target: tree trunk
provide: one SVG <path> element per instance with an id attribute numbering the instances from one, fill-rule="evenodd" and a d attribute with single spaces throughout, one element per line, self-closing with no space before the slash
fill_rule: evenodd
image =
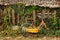
<path id="1" fill-rule="evenodd" d="M 19 12 L 17 15 L 17 26 L 19 22 Z"/>
<path id="2" fill-rule="evenodd" d="M 8 11 L 9 20 L 9 23 L 11 23 L 11 8 L 8 8 L 7 12 Z"/>
<path id="3" fill-rule="evenodd" d="M 34 25 L 36 22 L 36 13 L 34 9 L 33 11 L 33 19 Z"/>
<path id="4" fill-rule="evenodd" d="M 12 24 L 15 25 L 15 20 L 14 9 L 12 9 Z"/>

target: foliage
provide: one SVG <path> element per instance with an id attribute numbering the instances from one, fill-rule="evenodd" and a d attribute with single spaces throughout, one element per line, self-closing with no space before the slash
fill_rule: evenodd
<path id="1" fill-rule="evenodd" d="M 60 30 L 56 30 L 55 34 L 56 36 L 60 36 Z"/>
<path id="2" fill-rule="evenodd" d="M 60 26 L 60 18 L 59 20 L 58 24 L 59 22 L 59 28 Z"/>
<path id="3" fill-rule="evenodd" d="M 14 9 L 15 13 L 15 14 L 19 14 L 24 20 L 26 19 L 22 17 L 26 17 L 24 16 L 25 14 L 29 16 L 30 14 L 32 18 L 32 15 L 31 15 L 33 11 L 34 10 L 38 10 L 39 12 L 43 10 L 44 9 L 48 9 L 46 8 L 45 8 L 37 6 L 25 6 L 25 4 L 19 3 L 13 5 L 7 6 L 6 7 L 8 14 L 9 15 L 6 15 L 3 17 L 4 25 L 5 23 L 4 27 L 6 24 L 7 29 L 6 27 L 2 34 L 3 36 L 3 34 L 6 35 L 12 35 L 16 36 L 19 32 L 20 34 L 20 29 L 19 29 L 15 31 L 11 30 L 11 24 L 10 26 L 8 21 L 11 17 L 10 18 L 11 12 L 11 10 Z M 60 11 L 59 9 L 52 9 L 51 14 L 52 17 L 50 18 L 51 17 L 47 17 L 48 19 L 48 23 L 47 23 L 49 30 L 44 29 L 39 31 L 40 33 L 38 34 L 42 34 L 50 36 L 53 35 L 60 36 L 60 30 L 55 29 L 58 27 L 58 24 L 60 28 L 60 19 L 58 17 L 57 19 L 56 12 L 54 10 Z M 20 22 L 19 24 L 21 27 L 22 23 L 22 22 Z M 24 32 L 23 34 L 25 35 L 27 33 Z M 29 26 L 27 23 L 25 26 Z M 50 10 L 51 10 L 51 9 L 50 8 Z M 39 19 L 39 21 L 40 21 L 40 20 Z M 25 22 L 26 22 L 26 21 L 25 20 Z"/>
<path id="4" fill-rule="evenodd" d="M 48 17 L 49 23 L 48 21 L 49 25 L 48 23 L 50 29 L 51 29 L 55 30 L 58 26 L 58 19 L 56 15 L 56 11 L 55 13 L 53 9 L 52 15 L 51 13 L 51 17 L 52 18 Z"/>
<path id="5" fill-rule="evenodd" d="M 15 4 L 10 6 L 15 10 L 15 14 L 19 13 L 21 15 L 25 14 L 24 13 L 25 4 L 19 3 Z"/>
<path id="6" fill-rule="evenodd" d="M 4 21 L 3 26 L 4 24 L 4 28 L 5 30 L 8 26 L 8 24 L 9 24 L 7 20 L 10 19 L 6 16 L 4 16 L 3 21 Z"/>
<path id="7" fill-rule="evenodd" d="M 56 28 L 57 26 L 57 21 L 56 12 L 54 12 L 52 16 L 53 16 L 53 24 Z"/>
<path id="8" fill-rule="evenodd" d="M 42 8 L 38 6 L 26 6 L 25 9 L 25 13 L 29 15 L 32 14 L 33 10 L 41 10 Z"/>
<path id="9" fill-rule="evenodd" d="M 11 27 L 6 29 L 5 30 L 0 32 L 0 36 L 16 36 L 20 34 L 20 29 L 16 30 L 11 30 Z"/>

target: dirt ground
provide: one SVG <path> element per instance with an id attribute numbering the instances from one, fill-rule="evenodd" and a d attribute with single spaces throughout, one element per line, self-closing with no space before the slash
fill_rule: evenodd
<path id="1" fill-rule="evenodd" d="M 48 36 L 40 37 L 35 37 L 29 36 L 31 37 L 20 36 L 16 36 L 18 37 L 0 37 L 0 40 L 60 40 L 60 37 L 46 37 Z"/>

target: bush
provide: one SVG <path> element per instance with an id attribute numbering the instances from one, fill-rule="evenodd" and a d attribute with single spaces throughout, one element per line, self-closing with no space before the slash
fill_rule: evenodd
<path id="1" fill-rule="evenodd" d="M 11 30 L 9 26 L 8 28 L 7 28 L 4 30 L 0 32 L 0 36 L 16 36 L 20 34 L 20 29 L 16 30 Z"/>
<path id="2" fill-rule="evenodd" d="M 55 34 L 56 36 L 60 36 L 60 30 L 56 30 Z"/>
<path id="3" fill-rule="evenodd" d="M 51 29 L 49 30 L 48 31 L 47 35 L 49 36 L 53 36 L 55 33 L 55 31 Z"/>

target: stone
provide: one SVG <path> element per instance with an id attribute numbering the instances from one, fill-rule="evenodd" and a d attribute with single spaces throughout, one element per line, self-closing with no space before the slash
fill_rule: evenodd
<path id="1" fill-rule="evenodd" d="M 12 26 L 12 28 L 10 29 L 14 30 L 18 30 L 19 28 L 19 26 Z"/>

